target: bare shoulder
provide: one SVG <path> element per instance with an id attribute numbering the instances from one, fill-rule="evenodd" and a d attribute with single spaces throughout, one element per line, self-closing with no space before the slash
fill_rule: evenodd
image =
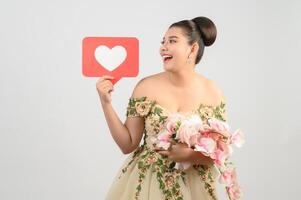
<path id="1" fill-rule="evenodd" d="M 204 77 L 205 83 L 206 83 L 206 87 L 208 90 L 208 92 L 212 98 L 212 104 L 216 105 L 220 103 L 221 101 L 225 102 L 226 101 L 226 97 L 225 96 L 222 87 L 215 81 L 211 79 Z"/>
<path id="2" fill-rule="evenodd" d="M 210 80 L 210 82 L 209 86 L 211 89 L 212 93 L 218 102 L 222 102 L 221 101 L 225 102 L 226 100 L 226 98 L 223 91 L 222 87 L 220 87 L 220 86 L 216 81 Z"/>
<path id="3" fill-rule="evenodd" d="M 142 96 L 151 97 L 153 94 L 153 92 L 152 92 L 155 85 L 156 84 L 158 84 L 158 82 L 162 77 L 162 73 L 156 73 L 158 74 L 153 74 L 145 77 L 139 80 L 134 88 L 132 95 L 132 97 L 144 97 Z"/>

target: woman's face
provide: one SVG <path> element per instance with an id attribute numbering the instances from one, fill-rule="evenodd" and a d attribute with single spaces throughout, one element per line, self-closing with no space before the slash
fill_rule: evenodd
<path id="1" fill-rule="evenodd" d="M 177 27 L 172 27 L 167 30 L 162 40 L 160 50 L 160 54 L 162 58 L 163 63 L 165 71 L 178 71 L 186 67 L 188 63 L 187 62 L 188 57 L 190 54 L 191 60 L 190 66 L 194 61 L 193 56 L 191 52 L 191 47 L 188 43 L 188 41 L 183 32 L 181 28 Z"/>

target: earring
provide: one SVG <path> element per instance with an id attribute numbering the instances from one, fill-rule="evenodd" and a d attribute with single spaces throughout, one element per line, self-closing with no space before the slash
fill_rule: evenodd
<path id="1" fill-rule="evenodd" d="M 191 63 L 191 59 L 189 55 L 188 58 L 187 62 L 190 63 Z"/>

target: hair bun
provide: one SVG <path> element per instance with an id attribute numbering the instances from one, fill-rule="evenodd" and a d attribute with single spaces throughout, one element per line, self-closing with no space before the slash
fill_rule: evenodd
<path id="1" fill-rule="evenodd" d="M 202 40 L 203 38 L 204 44 L 205 46 L 209 46 L 213 44 L 216 38 L 217 32 L 215 24 L 208 18 L 206 17 L 200 16 L 202 17 L 197 17 L 192 19 L 193 22 L 195 23 L 201 34 Z"/>

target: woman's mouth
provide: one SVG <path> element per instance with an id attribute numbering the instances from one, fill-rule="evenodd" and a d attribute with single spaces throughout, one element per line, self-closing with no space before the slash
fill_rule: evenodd
<path id="1" fill-rule="evenodd" d="M 174 57 L 170 55 L 164 55 L 163 58 L 163 62 L 166 63 L 172 59 Z"/>

